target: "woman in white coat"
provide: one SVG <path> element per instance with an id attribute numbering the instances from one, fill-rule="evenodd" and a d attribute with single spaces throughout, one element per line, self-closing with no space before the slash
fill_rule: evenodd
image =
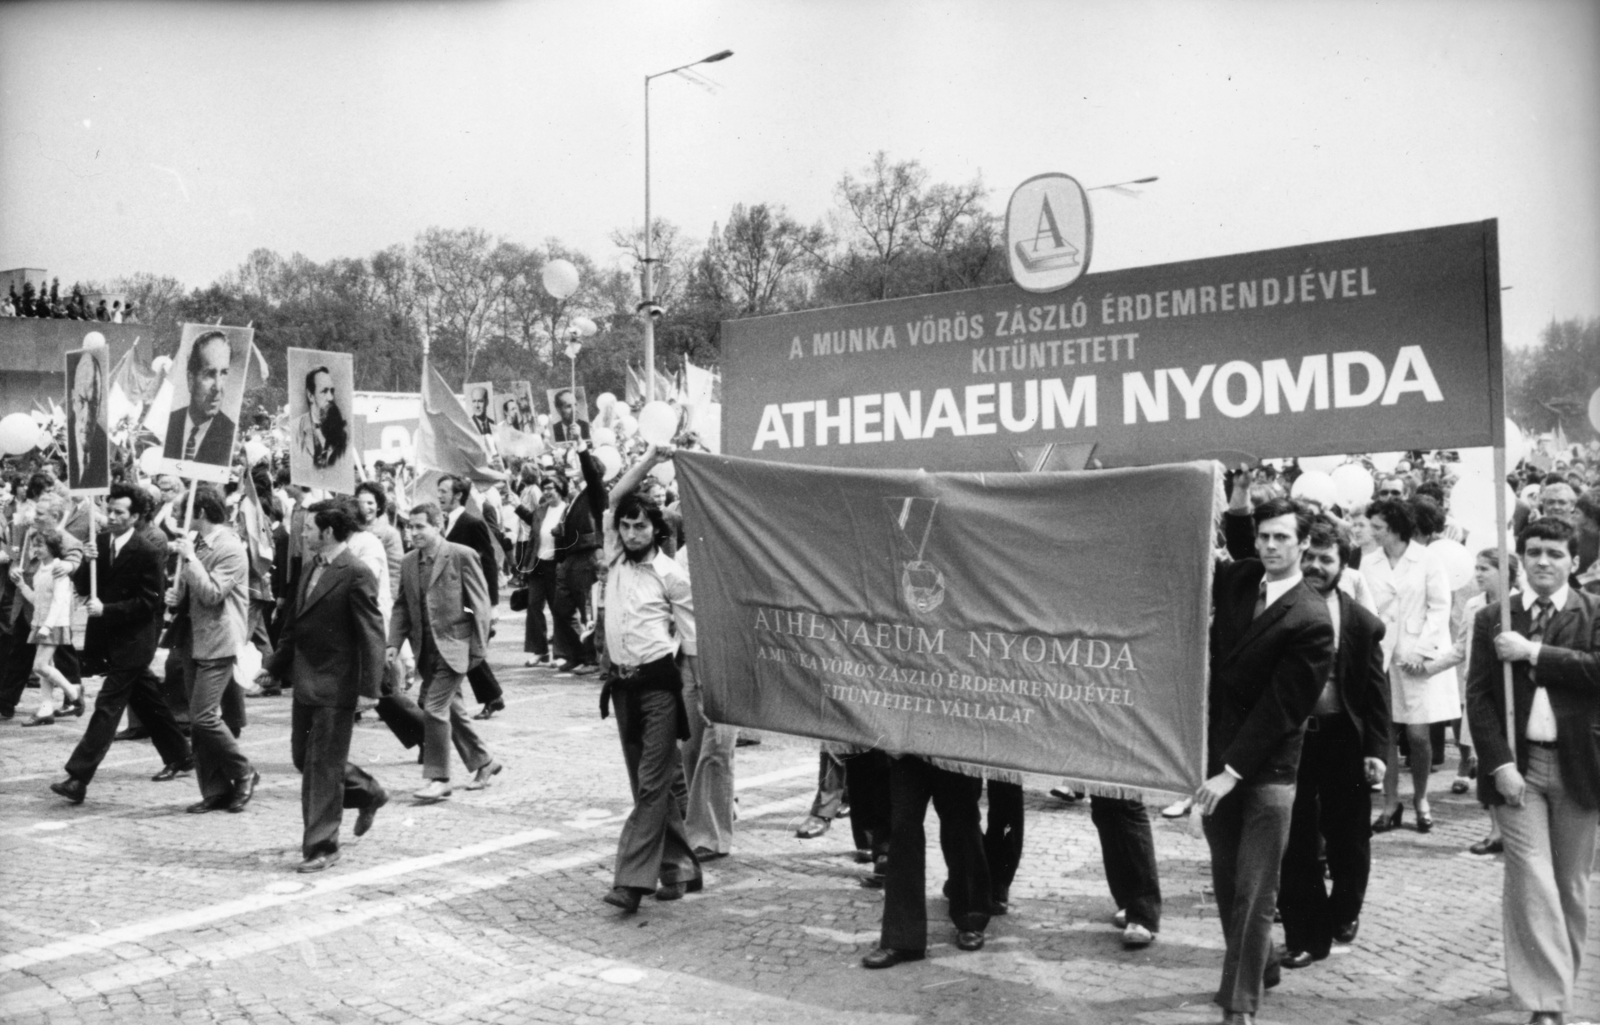
<path id="1" fill-rule="evenodd" d="M 1361 563 L 1361 570 L 1372 590 L 1378 614 L 1386 628 L 1382 648 L 1389 676 L 1394 727 L 1385 760 L 1384 809 L 1372 827 L 1375 833 L 1397 828 L 1403 820 L 1403 806 L 1399 796 L 1398 730 L 1406 730 L 1414 789 L 1414 808 L 1419 832 L 1428 832 L 1433 825 L 1427 793 L 1433 758 L 1429 724 L 1459 718 L 1461 709 L 1455 674 L 1449 670 L 1427 675 L 1426 664 L 1451 650 L 1450 622 L 1451 594 L 1448 577 L 1442 564 L 1426 555 L 1426 548 L 1412 540 L 1415 524 L 1411 509 L 1405 501 L 1386 498 L 1368 508 L 1369 528 L 1379 550 Z"/>

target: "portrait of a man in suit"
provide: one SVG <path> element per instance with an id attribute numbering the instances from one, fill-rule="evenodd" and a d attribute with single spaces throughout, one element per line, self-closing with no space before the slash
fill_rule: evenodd
<path id="1" fill-rule="evenodd" d="M 225 466 L 230 463 L 237 424 L 223 410 L 232 372 L 233 346 L 228 334 L 220 330 L 209 330 L 196 338 L 189 350 L 185 366 L 188 400 L 185 406 L 174 409 L 169 419 L 163 454 L 169 459 Z"/>
<path id="2" fill-rule="evenodd" d="M 306 373 L 304 380 L 307 411 L 296 420 L 294 434 L 297 446 L 302 454 L 310 457 L 315 468 L 324 469 L 334 465 L 345 456 L 349 441 L 348 422 L 338 403 L 332 374 L 328 366 L 319 366 Z"/>
<path id="3" fill-rule="evenodd" d="M 70 375 L 71 384 L 67 429 L 68 487 L 73 490 L 109 488 L 108 438 L 105 423 L 105 392 L 104 367 L 94 353 L 87 350 L 69 354 L 69 359 L 77 361 Z"/>
<path id="4" fill-rule="evenodd" d="M 572 389 L 561 389 L 553 392 L 552 403 L 556 416 L 551 420 L 550 429 L 552 440 L 559 443 L 574 442 L 590 439 L 590 423 L 578 416 L 578 408 L 581 396 L 577 395 Z"/>
<path id="5" fill-rule="evenodd" d="M 487 435 L 492 433 L 495 421 L 490 415 L 490 408 L 492 400 L 492 388 L 486 384 L 474 384 L 468 386 L 468 395 L 472 413 L 473 422 L 481 434 Z"/>

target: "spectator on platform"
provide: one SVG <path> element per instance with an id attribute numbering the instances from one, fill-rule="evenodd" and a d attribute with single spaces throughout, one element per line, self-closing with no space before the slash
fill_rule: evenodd
<path id="1" fill-rule="evenodd" d="M 110 314 L 105 301 L 102 297 L 98 302 L 95 312 L 95 319 L 99 321 L 106 322 L 110 322 Z"/>

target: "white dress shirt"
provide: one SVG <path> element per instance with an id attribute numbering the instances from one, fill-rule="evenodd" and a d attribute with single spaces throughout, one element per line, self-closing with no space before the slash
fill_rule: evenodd
<path id="1" fill-rule="evenodd" d="M 1557 724 L 1546 688 L 1537 684 L 1524 737 L 1530 741 L 1553 742 L 1557 741 Z M 1560 589 L 1550 596 L 1551 607 L 1550 620 L 1566 606 L 1569 589 L 1568 585 L 1563 584 Z M 1530 588 L 1521 592 L 1522 606 L 1531 615 L 1536 615 L 1535 608 L 1539 596 Z M 1529 660 L 1531 666 L 1536 666 L 1542 649 L 1542 641 L 1535 641 L 1533 653 Z M 1550 628 L 1548 620 L 1544 629 Z M 1533 675 L 1536 682 L 1536 671 Z"/>

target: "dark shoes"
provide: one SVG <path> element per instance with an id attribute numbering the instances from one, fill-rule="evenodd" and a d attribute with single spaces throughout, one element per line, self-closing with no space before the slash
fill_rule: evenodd
<path id="1" fill-rule="evenodd" d="M 1009 886 L 995 887 L 992 893 L 990 912 L 991 916 L 1003 916 L 1009 914 Z"/>
<path id="2" fill-rule="evenodd" d="M 727 852 L 720 852 L 704 847 L 696 847 L 693 852 L 695 857 L 698 862 L 703 863 L 723 858 L 727 856 Z"/>
<path id="3" fill-rule="evenodd" d="M 50 784 L 50 790 L 75 805 L 81 804 L 84 800 L 86 795 L 86 784 L 82 781 L 69 776 L 66 780 Z"/>
<path id="4" fill-rule="evenodd" d="M 169 763 L 160 771 L 151 778 L 153 782 L 164 782 L 174 780 L 180 776 L 194 771 L 194 761 L 192 756 L 179 761 Z"/>
<path id="5" fill-rule="evenodd" d="M 1292 969 L 1298 969 L 1308 967 L 1315 962 L 1325 959 L 1327 954 L 1316 955 L 1309 951 L 1291 951 L 1286 953 L 1281 963 L 1282 967 Z"/>
<path id="6" fill-rule="evenodd" d="M 885 885 L 888 866 L 888 855 L 883 855 L 876 858 L 874 862 L 874 869 L 871 875 L 860 880 L 860 884 L 863 888 L 872 889 L 883 889 Z"/>
<path id="7" fill-rule="evenodd" d="M 505 703 L 502 699 L 498 699 L 483 706 L 481 710 L 473 717 L 476 720 L 485 721 L 491 719 L 495 713 L 505 710 Z"/>
<path id="8" fill-rule="evenodd" d="M 20 724 L 24 727 L 30 727 L 46 725 L 53 725 L 56 721 L 54 715 L 50 714 L 42 716 L 36 714 L 32 714 Z"/>
<path id="9" fill-rule="evenodd" d="M 1064 787 L 1054 787 L 1049 790 L 1049 794 L 1064 803 L 1070 805 L 1076 804 L 1083 800 L 1085 795 L 1083 791 L 1074 791 Z"/>
<path id="10" fill-rule="evenodd" d="M 655 899 L 659 901 L 672 901 L 680 899 L 687 893 L 699 893 L 703 888 L 703 878 L 698 877 L 691 880 L 663 884 L 654 892 Z"/>
<path id="11" fill-rule="evenodd" d="M 1497 838 L 1487 838 L 1471 845 L 1468 850 L 1473 854 L 1483 856 L 1503 853 L 1504 848 L 1502 839 Z"/>
<path id="12" fill-rule="evenodd" d="M 1392 813 L 1381 814 L 1373 823 L 1370 831 L 1375 834 L 1389 831 L 1399 828 L 1403 820 L 1403 805 L 1394 809 Z"/>
<path id="13" fill-rule="evenodd" d="M 815 815 L 810 815 L 800 827 L 796 829 L 795 836 L 801 839 L 812 839 L 820 837 L 828 831 L 831 825 L 831 820 Z"/>
<path id="14" fill-rule="evenodd" d="M 957 942 L 958 948 L 964 951 L 975 951 L 980 950 L 984 947 L 986 939 L 985 933 L 981 930 L 965 931 L 958 931 Z"/>
<path id="15" fill-rule="evenodd" d="M 884 969 L 893 967 L 902 963 L 919 961 L 925 958 L 925 950 L 900 950 L 889 948 L 878 948 L 866 955 L 862 961 L 863 967 L 870 969 Z"/>
<path id="16" fill-rule="evenodd" d="M 145 739 L 149 737 L 149 733 L 148 729 L 141 727 L 128 727 L 114 734 L 113 741 L 128 741 Z"/>
<path id="17" fill-rule="evenodd" d="M 621 909 L 626 913 L 632 913 L 637 912 L 642 896 L 648 891 L 630 887 L 616 886 L 602 899 L 607 903 Z"/>
<path id="18" fill-rule="evenodd" d="M 201 814 L 224 809 L 230 806 L 231 798 L 226 796 L 219 796 L 204 799 L 187 807 L 185 811 L 191 814 Z"/>
<path id="19" fill-rule="evenodd" d="M 366 807 L 359 809 L 353 832 L 356 837 L 364 836 L 372 827 L 377 811 L 389 801 L 386 791 L 380 790 L 376 797 Z M 303 867 L 301 871 L 307 871 Z"/>
<path id="20" fill-rule="evenodd" d="M 1333 933 L 1333 938 L 1336 943 L 1343 945 L 1352 944 L 1355 940 L 1359 930 L 1359 917 L 1347 923 L 1337 926 Z"/>
<path id="21" fill-rule="evenodd" d="M 231 813 L 239 813 L 243 811 L 253 796 L 254 791 L 260 780 L 259 772 L 252 769 L 250 777 L 236 783 L 231 799 L 227 803 L 227 810 Z"/>
<path id="22" fill-rule="evenodd" d="M 1528 1025 L 1566 1025 L 1564 1013 L 1555 1011 L 1537 1011 L 1530 1017 Z"/>
<path id="23" fill-rule="evenodd" d="M 330 868 L 340 860 L 341 854 L 337 851 L 320 854 L 308 858 L 297 868 L 297 872 L 304 874 L 320 872 Z"/>

